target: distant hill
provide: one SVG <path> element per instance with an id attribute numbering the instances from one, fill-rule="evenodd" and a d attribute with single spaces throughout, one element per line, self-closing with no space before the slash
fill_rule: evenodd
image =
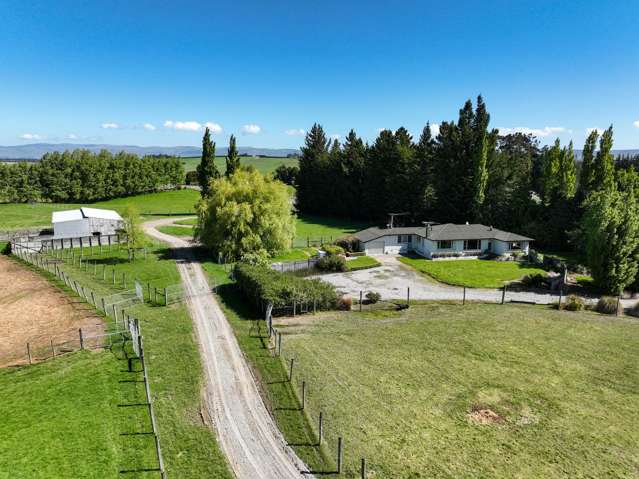
<path id="1" fill-rule="evenodd" d="M 612 150 L 612 152 L 613 156 L 622 155 L 639 155 L 639 149 L 626 149 L 624 150 Z M 582 157 L 582 151 L 584 150 L 574 150 L 575 158 L 577 161 L 581 161 Z"/>
<path id="2" fill-rule="evenodd" d="M 156 146 L 145 147 L 132 145 L 86 144 L 58 143 L 60 144 L 37 143 L 31 144 L 8 146 L 0 146 L 0 159 L 7 160 L 23 159 L 28 160 L 39 160 L 45 153 L 77 149 L 85 149 L 95 152 L 105 149 L 113 153 L 124 151 L 142 156 L 146 155 L 161 154 L 183 157 L 201 156 L 201 148 L 189 146 L 162 147 Z M 276 157 L 285 157 L 291 154 L 299 154 L 299 150 L 293 149 L 281 149 L 250 147 L 238 147 L 239 153 L 254 156 L 258 155 Z M 216 147 L 216 155 L 226 155 L 227 147 Z"/>

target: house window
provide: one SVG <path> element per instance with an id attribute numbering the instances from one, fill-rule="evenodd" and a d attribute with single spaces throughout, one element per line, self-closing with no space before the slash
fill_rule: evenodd
<path id="1" fill-rule="evenodd" d="M 440 249 L 452 249 L 452 241 L 450 240 L 440 240 L 438 241 L 437 242 L 437 248 Z"/>
<path id="2" fill-rule="evenodd" d="M 521 246 L 520 242 L 511 242 L 510 245 L 510 250 L 521 250 Z"/>
<path id="3" fill-rule="evenodd" d="M 481 248 L 481 244 L 480 240 L 474 239 L 472 240 L 465 240 L 464 243 L 464 250 L 478 250 Z"/>
<path id="4" fill-rule="evenodd" d="M 398 235 L 397 237 L 397 241 L 398 243 L 402 243 L 402 235 Z"/>
<path id="5" fill-rule="evenodd" d="M 412 244 L 412 235 L 407 235 L 407 242 L 410 244 Z"/>

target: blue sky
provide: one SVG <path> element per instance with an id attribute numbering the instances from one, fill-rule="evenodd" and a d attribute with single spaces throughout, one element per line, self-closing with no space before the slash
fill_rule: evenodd
<path id="1" fill-rule="evenodd" d="M 370 142 L 380 129 L 404 126 L 417 135 L 425 123 L 454 119 L 464 101 L 481 93 L 487 102 L 493 127 L 531 129 L 545 144 L 557 137 L 581 147 L 588 128 L 602 128 L 615 124 L 615 148 L 639 148 L 639 3 L 635 1 L 416 1 L 253 1 L 217 2 L 173 1 L 7 1 L 0 3 L 0 144 L 9 145 L 41 141 L 151 145 L 199 145 L 202 133 L 198 126 L 211 123 L 218 143 L 227 143 L 229 134 L 235 133 L 241 146 L 296 147 L 304 141 L 301 132 L 319 121 L 329 134 L 344 135 L 352 127 Z"/>

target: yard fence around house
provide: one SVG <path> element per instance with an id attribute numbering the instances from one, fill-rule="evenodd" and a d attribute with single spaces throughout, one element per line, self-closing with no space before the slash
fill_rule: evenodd
<path id="1" fill-rule="evenodd" d="M 285 273 L 288 272 L 295 272 L 304 270 L 308 270 L 314 268 L 319 260 L 319 258 L 308 258 L 307 260 L 303 260 L 282 262 L 272 263 L 271 268 L 277 271 Z"/>
<path id="2" fill-rule="evenodd" d="M 313 237 L 309 236 L 303 237 L 296 237 L 293 242 L 293 247 L 299 248 L 302 247 L 318 247 L 323 244 L 332 243 L 338 237 L 331 235 L 327 235 L 325 236 L 319 236 Z"/>
<path id="3" fill-rule="evenodd" d="M 113 319 L 113 323 L 105 333 L 85 335 L 82 329 L 78 329 L 77 336 L 55 344 L 51 341 L 49 350 L 50 356 L 45 353 L 38 354 L 37 350 L 32 351 L 30 345 L 26 345 L 28 362 L 33 363 L 34 359 L 40 360 L 55 358 L 61 354 L 84 349 L 111 348 L 118 343 L 123 345 L 122 350 L 126 353 L 125 344 L 130 341 L 133 353 L 131 357 L 127 356 L 128 362 L 128 373 L 142 373 L 145 392 L 146 402 L 134 406 L 147 407 L 150 420 L 158 464 L 145 470 L 150 471 L 157 471 L 162 479 L 167 479 L 160 443 L 157 424 L 154 412 L 150 388 L 148 367 L 145 360 L 145 353 L 143 340 L 138 319 L 131 316 L 125 309 L 140 301 L 136 289 L 133 297 L 126 297 L 127 292 L 114 294 L 109 296 L 100 295 L 86 287 L 66 273 L 57 262 L 40 251 L 20 243 L 12 243 L 12 253 L 21 260 L 53 275 L 71 289 L 80 297 L 106 316 Z M 134 359 L 139 362 L 141 369 L 136 371 L 133 364 Z M 138 469 L 129 471 L 119 471 L 123 473 L 139 473 Z"/>

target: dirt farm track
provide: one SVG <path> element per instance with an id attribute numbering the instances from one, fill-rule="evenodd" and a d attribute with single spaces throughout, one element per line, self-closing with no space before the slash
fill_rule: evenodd
<path id="1" fill-rule="evenodd" d="M 27 362 L 26 344 L 30 343 L 34 358 L 38 359 L 38 351 L 46 349 L 52 342 L 59 343 L 77 336 L 78 327 L 84 331 L 93 333 L 104 330 L 101 318 L 93 313 L 89 307 L 78 299 L 65 294 L 39 275 L 31 271 L 26 267 L 4 256 L 0 256 L 0 367 Z"/>

